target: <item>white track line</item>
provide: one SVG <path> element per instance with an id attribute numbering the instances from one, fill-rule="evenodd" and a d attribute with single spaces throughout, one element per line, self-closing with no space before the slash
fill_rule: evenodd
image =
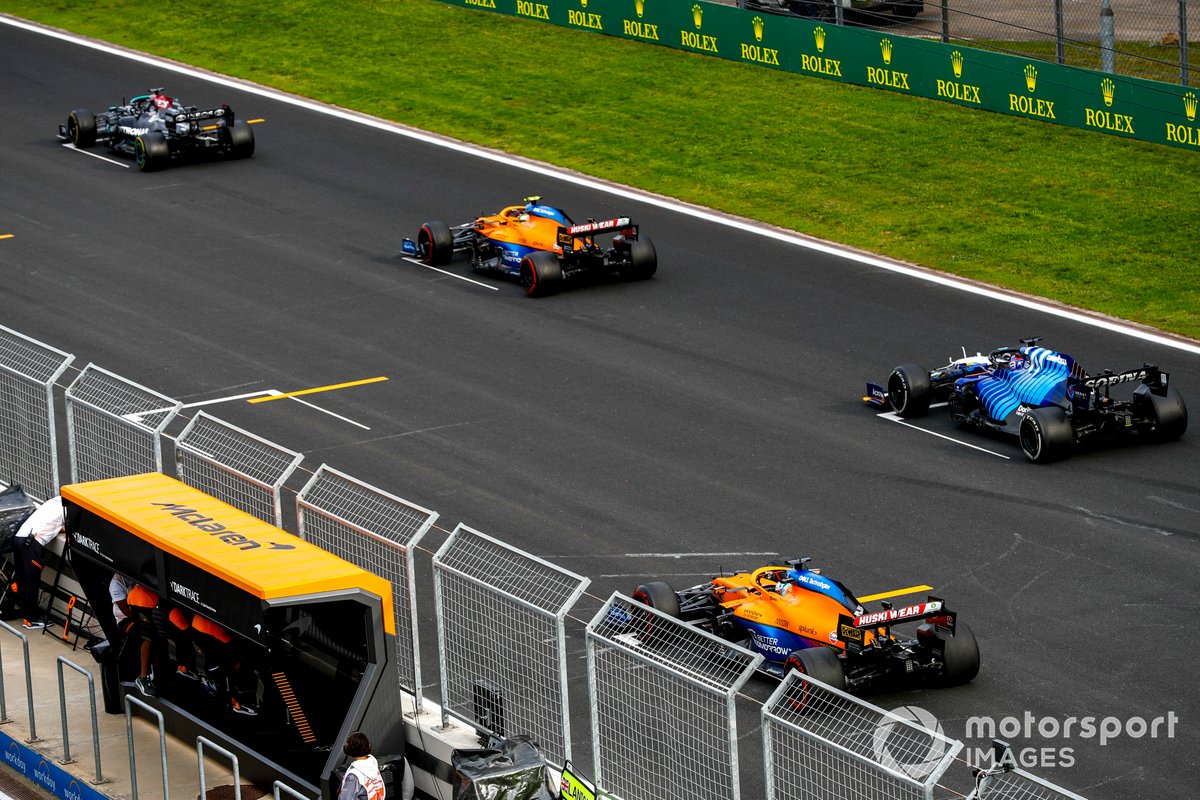
<path id="1" fill-rule="evenodd" d="M 1191 353 L 1200 356 L 1200 343 L 1096 315 L 1055 305 L 1046 301 L 965 281 L 956 277 L 862 253 L 753 221 L 734 217 L 558 168 L 412 128 L 361 113 L 338 108 L 231 77 L 213 73 L 0 14 L 0 23 L 215 84 L 427 143 L 615 196 L 636 201 L 715 224 L 721 225 L 972 294 Z"/>
<path id="2" fill-rule="evenodd" d="M 997 452 L 991 451 L 973 444 L 922 428 L 918 426 L 905 421 L 893 411 L 876 414 L 878 417 L 890 420 L 912 429 L 976 450 L 996 456 L 1011 461 L 1011 457 Z M 937 408 L 947 404 L 932 404 L 930 408 Z"/>
<path id="3" fill-rule="evenodd" d="M 71 142 L 61 144 L 63 147 L 107 162 L 125 168 L 130 168 L 130 165 L 77 147 Z"/>
<path id="4" fill-rule="evenodd" d="M 419 260 L 408 257 L 403 257 L 401 259 L 433 271 L 477 285 L 494 291 L 498 291 L 498 287 L 487 284 L 462 276 L 425 264 Z"/>

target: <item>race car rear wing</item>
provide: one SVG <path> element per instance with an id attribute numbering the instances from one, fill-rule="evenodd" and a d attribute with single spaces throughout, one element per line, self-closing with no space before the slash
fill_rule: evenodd
<path id="1" fill-rule="evenodd" d="M 170 118 L 174 123 L 207 122 L 211 123 L 222 120 L 228 127 L 234 125 L 235 117 L 233 110 L 226 105 L 218 108 L 203 110 L 194 110 L 181 112 Z"/>
<path id="2" fill-rule="evenodd" d="M 923 620 L 928 620 L 937 627 L 945 630 L 952 635 L 955 633 L 956 613 L 946 608 L 945 601 L 929 595 L 926 602 L 900 608 L 885 608 L 881 611 L 867 612 L 853 616 L 843 614 L 839 616 L 838 639 L 845 644 L 848 650 L 860 649 L 864 641 L 864 631 L 882 628 L 889 628 L 893 625 Z"/>
<path id="3" fill-rule="evenodd" d="M 1169 379 L 1168 373 L 1162 372 L 1156 365 L 1144 363 L 1143 367 L 1114 374 L 1110 370 L 1093 376 L 1085 375 L 1080 381 L 1083 386 L 1089 389 L 1103 389 L 1123 383 L 1141 382 L 1147 385 L 1152 393 L 1165 396 Z"/>
<path id="4" fill-rule="evenodd" d="M 557 243 L 567 250 L 573 248 L 575 237 L 588 237 L 599 234 L 624 232 L 632 238 L 636 238 L 638 226 L 631 223 L 630 217 L 619 217 L 602 221 L 591 221 L 586 223 L 560 227 L 557 234 Z"/>

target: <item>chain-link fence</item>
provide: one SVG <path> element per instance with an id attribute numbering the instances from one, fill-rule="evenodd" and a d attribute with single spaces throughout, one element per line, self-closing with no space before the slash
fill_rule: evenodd
<path id="1" fill-rule="evenodd" d="M 438 620 L 443 720 L 451 714 L 497 737 L 520 732 L 532 736 L 548 759 L 560 764 L 572 758 L 567 693 L 565 615 L 591 581 L 463 525 L 459 524 L 433 558 L 435 600 Z"/>
<path id="2" fill-rule="evenodd" d="M 895 34 L 929 38 L 1073 66 L 1186 85 L 1200 84 L 1200 42 L 1188 39 L 1200 39 L 1200 2 L 1183 0 L 1014 0 L 1005 3 L 992 0 L 758 0 L 716 0 L 722 4 L 819 20 L 828 23 L 885 30 Z"/>
<path id="3" fill-rule="evenodd" d="M 867 800 L 932 800 L 934 788 L 963 745 L 932 729 L 866 702 L 795 671 L 791 671 L 763 707 L 763 736 L 769 800 L 780 798 Z"/>
<path id="4" fill-rule="evenodd" d="M 72 362 L 73 356 L 0 325 L 0 481 L 6 485 L 20 483 L 28 494 L 37 499 L 44 500 L 58 493 L 60 478 L 53 401 L 53 385 Z"/>
<path id="5" fill-rule="evenodd" d="M 421 708 L 421 678 L 413 551 L 438 518 L 437 514 L 330 468 L 323 464 L 297 495 L 298 532 L 302 538 L 352 563 L 387 579 L 392 585 L 396 632 L 395 645 L 400 686 L 414 694 L 417 711 Z"/>
<path id="6" fill-rule="evenodd" d="M 304 456 L 225 422 L 200 411 L 189 423 L 176 441 L 176 466 L 179 479 L 277 527 L 284 527 L 281 492 L 284 484 Z"/>
<path id="7" fill-rule="evenodd" d="M 162 435 L 164 430 L 182 406 L 180 402 L 114 374 L 93 364 L 89 364 L 65 391 L 72 483 L 151 472 L 163 472 Z"/>
<path id="8" fill-rule="evenodd" d="M 694 800 L 738 800 L 741 795 L 736 726 L 735 696 L 763 660 L 760 655 L 615 593 L 587 626 L 588 666 L 594 748 L 594 774 L 598 787 L 621 798 L 685 797 Z"/>

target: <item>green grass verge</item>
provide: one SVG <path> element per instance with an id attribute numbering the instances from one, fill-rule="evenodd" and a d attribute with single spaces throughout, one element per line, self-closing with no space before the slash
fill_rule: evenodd
<path id="1" fill-rule="evenodd" d="M 94 0 L 0 0 L 0 10 L 310 97 L 880 253 L 922 265 L 1200 338 L 1200 277 L 1194 263 L 1196 235 L 1200 228 L 1200 154 L 745 65 L 424 0 L 278 0 L 267 4 L 236 0 Z M 513 185 L 513 194 L 545 188 Z M 116 95 L 140 88 L 113 86 Z"/>

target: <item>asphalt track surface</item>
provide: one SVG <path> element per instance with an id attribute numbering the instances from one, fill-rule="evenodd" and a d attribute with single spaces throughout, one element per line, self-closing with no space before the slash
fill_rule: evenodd
<path id="1" fill-rule="evenodd" d="M 928 582 L 980 637 L 984 666 L 974 683 L 954 689 L 898 691 L 870 698 L 886 708 L 911 704 L 933 711 L 951 736 L 962 737 L 967 716 L 1034 718 L 1177 716 L 1173 737 L 1098 739 L 1012 737 L 1021 750 L 1046 748 L 1075 765 L 1034 770 L 1092 799 L 1194 797 L 1200 756 L 1200 694 L 1194 688 L 1200 596 L 1200 431 L 1159 447 L 1137 443 L 1094 449 L 1047 468 L 1025 463 L 1014 441 L 959 431 L 936 413 L 918 425 L 984 451 L 881 418 L 861 403 L 863 384 L 908 361 L 935 367 L 965 347 L 973 353 L 1035 334 L 1095 372 L 1156 362 L 1200 409 L 1200 357 L 1196 352 L 984 297 L 326 115 L 0 25 L 0 103 L 5 108 L 0 197 L 1 324 L 189 404 L 272 388 L 286 392 L 386 375 L 387 381 L 305 397 L 319 409 L 290 400 L 205 406 L 214 416 L 306 454 L 307 470 L 324 463 L 438 512 L 444 530 L 460 521 L 593 580 L 576 616 L 587 619 L 611 593 L 657 577 L 685 587 L 718 572 L 806 554 L 861 595 Z M 515 283 L 471 274 L 460 260 L 443 275 L 399 258 L 400 240 L 431 218 L 458 223 L 534 193 L 580 218 L 630 214 L 658 246 L 660 273 L 649 282 L 597 284 L 541 300 L 528 300 Z M 63 148 L 52 134 L 74 107 L 98 108 L 160 84 L 192 105 L 230 103 L 242 118 L 262 117 L 252 160 L 179 166 L 151 175 Z M 746 798 L 762 795 L 745 754 Z M 760 736 L 752 723 L 739 729 L 745 741 Z M 588 739 L 586 724 L 574 725 L 576 743 Z"/>

